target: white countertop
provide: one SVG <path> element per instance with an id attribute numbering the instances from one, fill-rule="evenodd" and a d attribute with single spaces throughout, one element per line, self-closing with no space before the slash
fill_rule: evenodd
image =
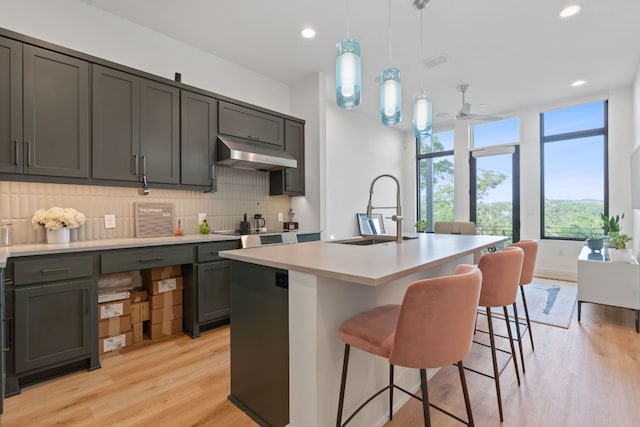
<path id="1" fill-rule="evenodd" d="M 294 245 L 281 245 L 219 252 L 221 257 L 271 267 L 302 272 L 366 285 L 377 286 L 420 271 L 425 270 L 505 241 L 506 237 L 496 236 L 432 234 L 418 233 L 418 239 L 407 240 L 400 244 L 394 242 L 365 246 L 341 244 L 328 241 L 302 243 Z"/>
<path id="2" fill-rule="evenodd" d="M 130 248 L 195 243 L 201 243 L 230 240 L 239 240 L 241 236 L 233 235 L 211 233 L 213 234 L 193 234 L 181 236 L 171 236 L 140 238 L 123 238 L 81 241 L 71 242 L 67 244 L 48 244 L 44 243 L 34 244 L 24 244 L 14 245 L 7 247 L 0 247 L 0 268 L 6 267 L 6 262 L 9 257 L 16 257 L 36 255 L 47 255 L 59 253 L 67 253 Z M 286 231 L 300 234 L 305 233 L 313 233 L 318 231 L 296 230 L 298 231 Z M 280 233 L 282 231 L 271 231 L 263 233 L 264 235 Z"/>

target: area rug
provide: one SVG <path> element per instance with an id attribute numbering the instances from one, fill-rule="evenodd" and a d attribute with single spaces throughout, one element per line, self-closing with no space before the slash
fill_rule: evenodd
<path id="1" fill-rule="evenodd" d="M 530 320 L 534 322 L 568 329 L 575 309 L 577 298 L 577 284 L 573 282 L 562 281 L 538 278 L 534 278 L 532 283 L 524 286 L 524 290 L 526 297 Z M 525 314 L 520 293 L 518 290 L 517 306 L 519 318 L 524 319 Z M 494 309 L 497 314 L 502 314 L 501 310 L 499 313 Z"/>

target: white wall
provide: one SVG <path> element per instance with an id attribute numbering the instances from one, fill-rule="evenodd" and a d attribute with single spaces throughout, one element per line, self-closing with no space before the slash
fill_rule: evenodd
<path id="1" fill-rule="evenodd" d="M 633 145 L 634 149 L 640 149 L 640 67 L 639 65 L 635 78 L 633 86 L 633 132 Z M 634 209 L 633 222 L 633 250 L 636 258 L 640 258 L 640 209 Z M 632 186 L 636 188 L 640 186 L 640 182 L 632 182 Z M 640 165 L 634 165 L 639 168 L 640 168 Z"/>
<path id="2" fill-rule="evenodd" d="M 392 174 L 401 181 L 401 187 L 406 186 L 403 169 L 406 153 L 410 153 L 415 161 L 415 146 L 405 144 L 406 134 L 396 129 L 383 126 L 380 122 L 364 116 L 357 111 L 340 109 L 332 100 L 326 100 L 326 198 L 325 202 L 327 214 L 325 230 L 328 237 L 334 236 L 338 238 L 357 235 L 356 213 L 366 211 L 370 185 L 373 179 L 380 174 Z M 396 206 L 396 186 L 392 179 L 384 178 L 377 181 L 374 189 L 373 206 Z M 388 234 L 395 234 L 395 224 L 386 220 L 385 225 Z M 402 225 L 405 230 L 413 230 L 413 224 L 408 220 Z M 390 210 L 378 210 L 386 216 L 391 216 L 396 211 Z M 410 178 L 415 181 L 415 171 Z"/>
<path id="3" fill-rule="evenodd" d="M 290 108 L 290 90 L 289 86 L 180 42 L 76 0 L 0 0 L 0 26 L 17 32 L 173 80 L 175 71 L 182 73 L 182 82 L 197 87 L 287 114 L 293 115 Z"/>

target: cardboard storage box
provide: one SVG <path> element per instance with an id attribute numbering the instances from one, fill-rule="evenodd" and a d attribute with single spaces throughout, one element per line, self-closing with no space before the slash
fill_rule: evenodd
<path id="1" fill-rule="evenodd" d="M 135 303 L 148 300 L 148 294 L 146 288 L 142 287 L 137 287 L 139 288 L 135 288 L 131 291 L 131 295 L 130 298 L 132 303 Z"/>
<path id="2" fill-rule="evenodd" d="M 149 300 L 150 310 L 155 310 L 176 305 L 182 304 L 183 300 L 183 290 L 174 290 L 176 291 L 165 292 L 158 295 L 149 295 Z"/>
<path id="3" fill-rule="evenodd" d="M 157 268 L 141 270 L 141 276 L 143 283 L 176 277 L 183 275 L 181 265 L 174 265 L 176 266 L 159 267 Z"/>
<path id="4" fill-rule="evenodd" d="M 155 339 L 181 332 L 182 330 L 182 318 L 156 324 L 152 324 L 149 322 L 144 323 L 144 328 L 145 332 L 151 340 Z"/>
<path id="5" fill-rule="evenodd" d="M 166 292 L 178 290 L 182 291 L 183 287 L 183 277 L 175 277 L 173 278 L 163 279 L 150 282 L 145 282 L 144 284 L 149 294 L 156 295 Z"/>
<path id="6" fill-rule="evenodd" d="M 99 321 L 99 338 L 111 337 L 119 335 L 126 332 L 131 331 L 131 316 L 127 315 L 123 316 L 113 317 Z"/>
<path id="7" fill-rule="evenodd" d="M 164 322 L 169 321 L 183 317 L 183 305 L 176 305 L 174 306 L 169 306 L 162 309 L 155 310 L 151 310 L 150 315 L 150 324 L 156 324 Z"/>
<path id="8" fill-rule="evenodd" d="M 137 323 L 133 323 L 132 326 L 132 330 L 133 344 L 137 344 L 143 342 L 143 325 L 142 321 Z"/>
<path id="9" fill-rule="evenodd" d="M 151 302 L 147 301 L 140 302 L 131 304 L 131 323 L 139 323 L 150 319 L 150 303 Z"/>
<path id="10" fill-rule="evenodd" d="M 110 351 L 117 350 L 132 344 L 133 336 L 131 331 L 122 334 L 114 337 L 103 338 L 99 340 L 99 354 L 103 354 Z"/>
<path id="11" fill-rule="evenodd" d="M 98 319 L 100 320 L 114 317 L 130 315 L 131 313 L 131 301 L 128 299 L 122 300 L 99 304 L 98 315 Z"/>

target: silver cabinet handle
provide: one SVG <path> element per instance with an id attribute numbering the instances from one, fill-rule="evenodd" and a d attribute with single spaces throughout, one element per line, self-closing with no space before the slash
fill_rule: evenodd
<path id="1" fill-rule="evenodd" d="M 142 163 L 142 174 L 145 175 L 146 175 L 146 156 L 142 155 L 141 157 Z"/>
<path id="2" fill-rule="evenodd" d="M 152 262 L 158 261 L 162 261 L 165 259 L 162 257 L 158 257 L 154 258 L 144 259 L 140 259 L 137 261 L 141 263 Z"/>

